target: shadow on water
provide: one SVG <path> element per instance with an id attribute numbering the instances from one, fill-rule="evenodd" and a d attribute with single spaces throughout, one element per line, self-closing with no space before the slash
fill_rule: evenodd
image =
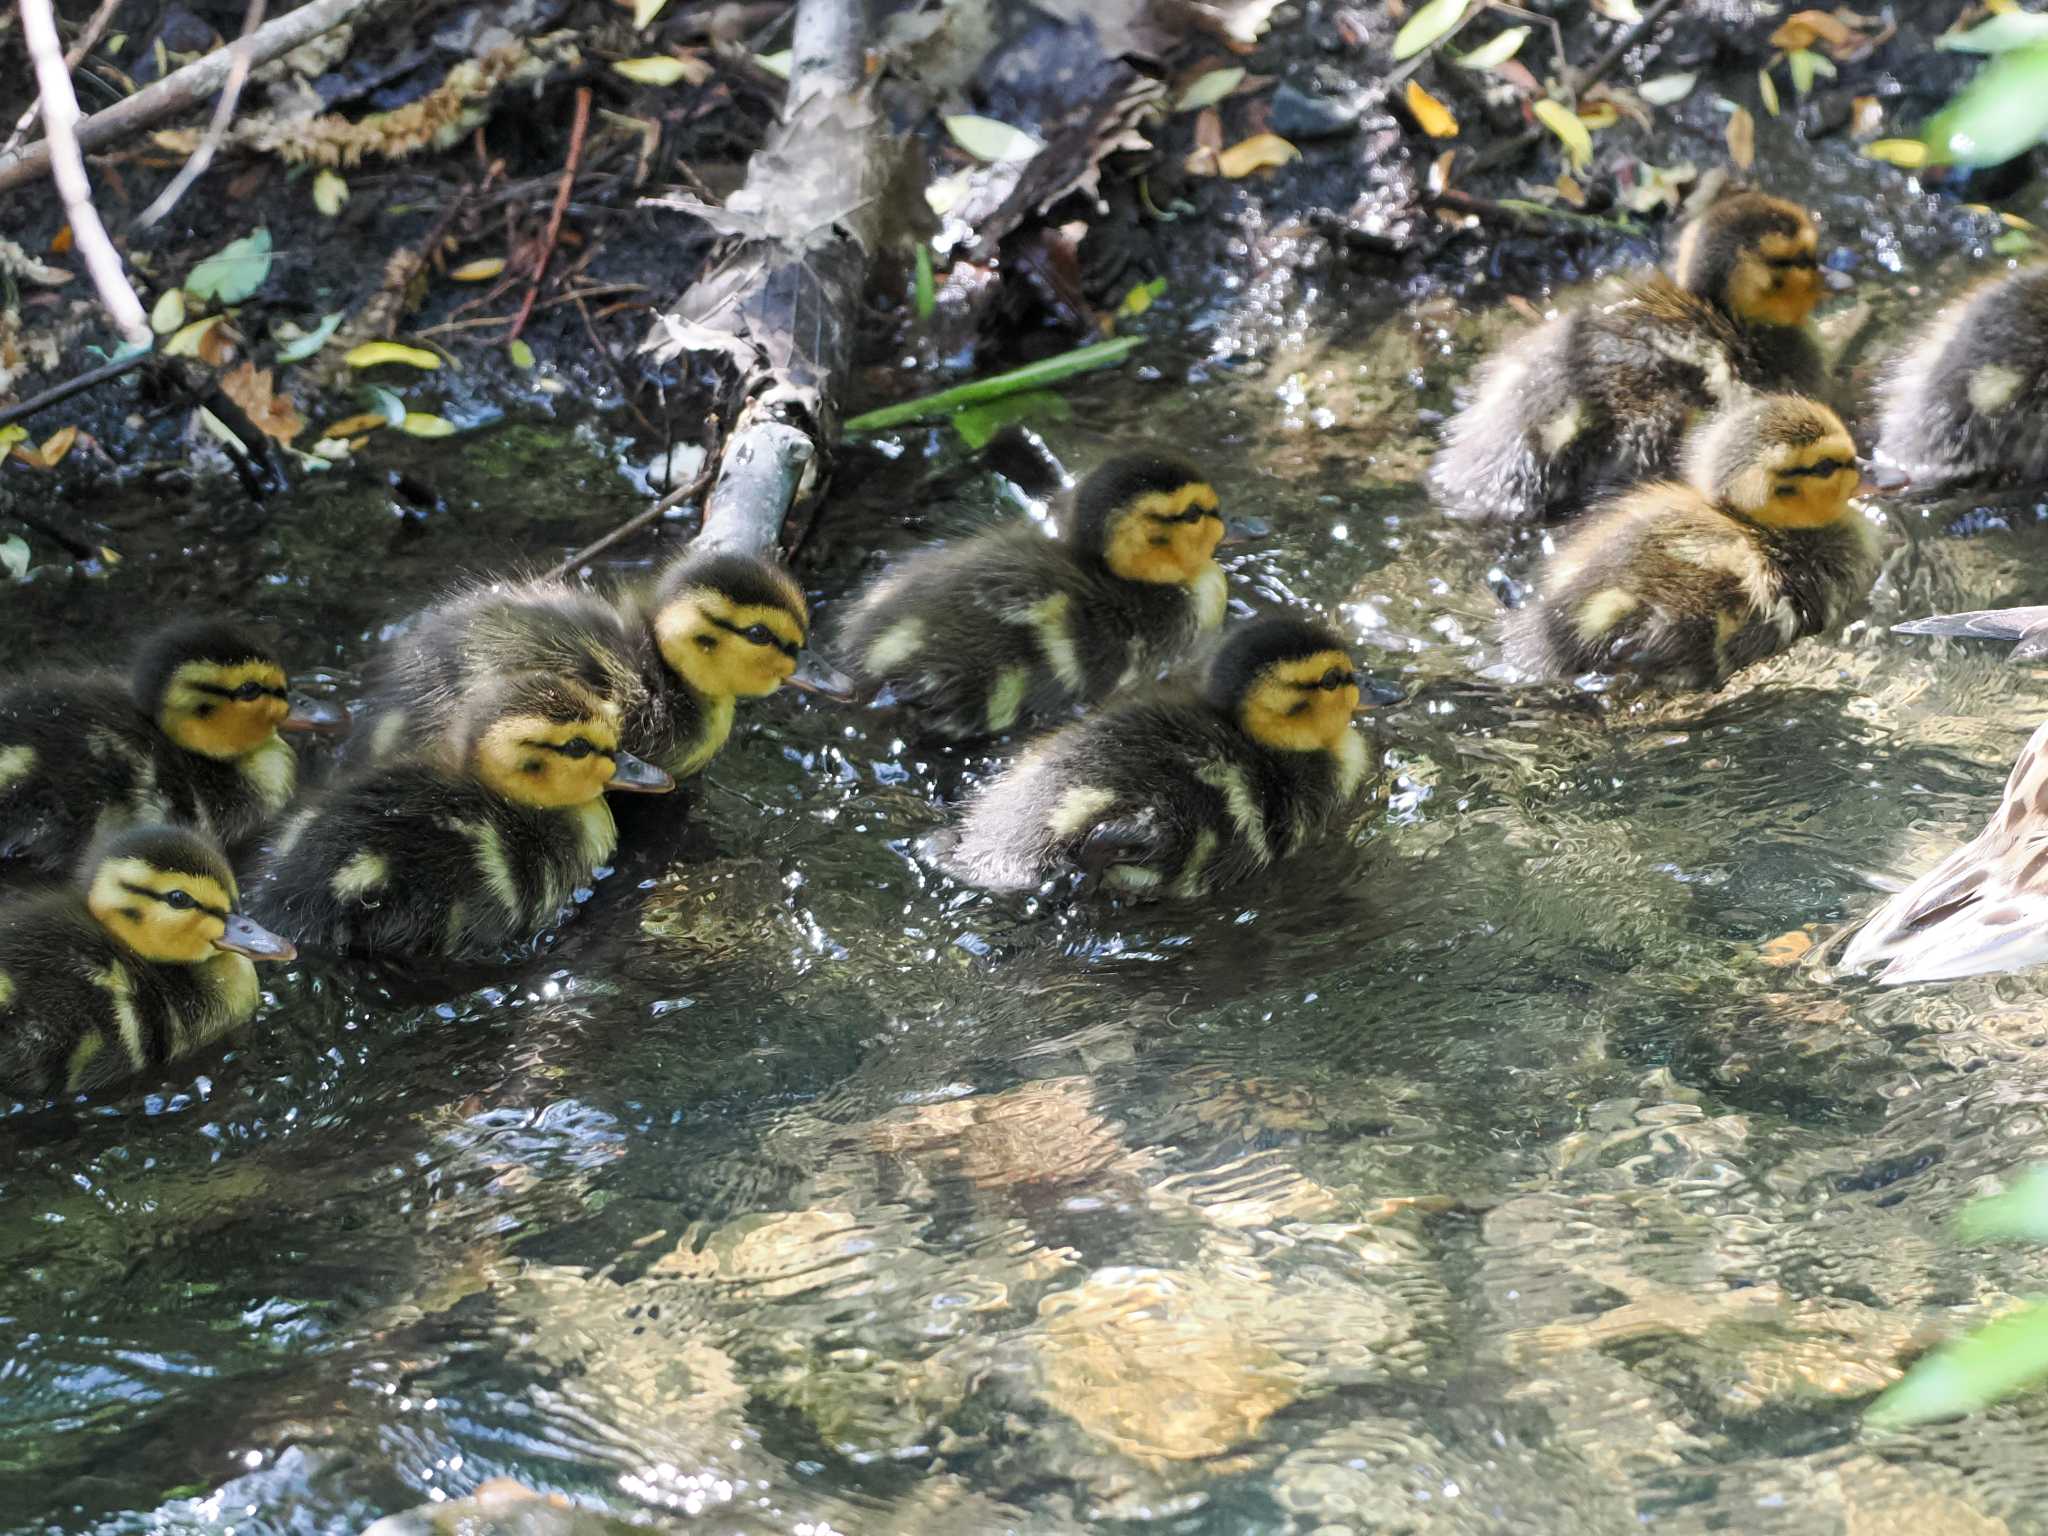
<path id="1" fill-rule="evenodd" d="M 338 1531 L 502 1474 L 625 1513 L 716 1515 L 721 1530 L 1064 1531 L 1170 1519 L 1176 1531 L 1861 1530 L 1859 1510 L 1912 1511 L 1920 1529 L 2037 1530 L 2048 1410 L 2025 1400 L 1961 1427 L 1867 1441 L 1859 1408 L 1958 1315 L 2031 1282 L 2023 1257 L 1952 1249 L 1945 1224 L 1965 1196 L 2048 1149 L 2042 984 L 2022 976 L 1893 995 L 1819 971 L 1809 944 L 1978 825 L 2021 738 L 2048 709 L 2048 681 L 1987 655 L 1888 635 L 1883 621 L 1925 607 L 2041 597 L 2048 532 L 2034 516 L 1930 521 L 1906 589 L 1880 592 L 1873 620 L 1758 669 L 1718 696 L 1668 700 L 1513 689 L 1490 678 L 1494 598 L 1518 554 L 1433 516 L 1415 488 L 1432 420 L 1495 323 L 1431 306 L 1354 321 L 1314 354 L 1084 382 L 1060 449 L 1077 466 L 1136 438 L 1204 445 L 1229 505 L 1269 521 L 1272 536 L 1232 555 L 1237 599 L 1327 608 L 1410 696 L 1377 722 L 1387 795 L 1337 844 L 1204 910 L 1045 904 L 958 891 L 917 862 L 914 845 L 998 759 L 912 749 L 887 718 L 781 699 L 756 709 L 698 792 L 689 829 L 643 829 L 580 919 L 531 960 L 476 975 L 398 974 L 310 962 L 274 981 L 275 1005 L 234 1048 L 122 1099 L 0 1118 L 1 1507 L 22 1531 Z M 515 419 L 391 466 L 432 489 L 429 511 L 367 469 L 308 484 L 226 545 L 132 486 L 99 509 L 121 564 L 14 590 L 3 659 L 113 658 L 153 619 L 218 605 L 275 625 L 316 685 L 345 696 L 383 629 L 459 572 L 575 546 L 633 502 L 603 432 Z M 805 572 L 822 606 L 910 541 L 896 513 L 953 450 L 911 433 L 826 518 Z"/>

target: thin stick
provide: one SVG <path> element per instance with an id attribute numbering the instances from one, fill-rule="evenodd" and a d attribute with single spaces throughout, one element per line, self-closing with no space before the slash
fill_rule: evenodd
<path id="1" fill-rule="evenodd" d="M 148 227 L 167 215 L 186 191 L 209 166 L 221 144 L 250 69 L 250 41 L 264 21 L 268 0 L 248 0 L 241 36 L 233 46 L 234 58 L 202 141 L 175 178 L 136 220 L 138 227 Z"/>
<path id="2" fill-rule="evenodd" d="M 74 129 L 80 113 L 48 0 L 19 0 L 25 43 L 34 61 L 41 92 L 41 113 L 53 177 L 72 229 L 75 248 L 80 252 L 103 305 L 127 341 L 143 345 L 151 339 L 146 314 L 91 200 L 91 189 Z"/>
<path id="3" fill-rule="evenodd" d="M 1584 91 L 1604 78 L 1620 61 L 1627 51 L 1646 38 L 1664 14 L 1677 0 L 1655 0 L 1642 14 L 1641 21 L 1613 43 L 1572 85 L 1574 92 Z"/>
<path id="4" fill-rule="evenodd" d="M 586 86 L 577 88 L 571 136 L 563 172 L 542 244 L 527 292 L 507 338 L 508 342 L 518 338 L 531 314 L 559 236 L 562 222 L 571 194 L 586 135 L 592 102 L 592 89 Z"/>
<path id="5" fill-rule="evenodd" d="M 0 427 L 33 416 L 41 411 L 70 399 L 100 384 L 120 377 L 142 366 L 152 355 L 148 352 L 138 352 L 83 373 L 36 396 L 0 411 Z"/>
<path id="6" fill-rule="evenodd" d="M 705 469 L 687 486 L 671 492 L 606 535 L 553 567 L 543 579 L 550 581 L 563 578 L 595 557 L 652 525 L 671 509 L 695 498 L 709 486 L 716 474 L 716 458 L 707 454 Z"/>
<path id="7" fill-rule="evenodd" d="M 65 56 L 66 74 L 75 72 L 86 55 L 98 41 L 122 0 L 102 0 L 98 8 Z M 11 154 L 24 140 L 40 109 L 40 96 L 20 116 L 4 145 L 0 145 L 0 156 Z"/>
<path id="8" fill-rule="evenodd" d="M 232 50 L 218 49 L 77 124 L 76 140 L 80 150 L 94 150 L 208 99 L 221 87 L 233 63 Z M 383 4 L 385 0 L 313 0 L 267 23 L 249 40 L 249 68 L 257 68 L 370 9 Z M 52 144 L 47 139 L 0 157 L 0 193 L 42 177 L 50 169 Z"/>

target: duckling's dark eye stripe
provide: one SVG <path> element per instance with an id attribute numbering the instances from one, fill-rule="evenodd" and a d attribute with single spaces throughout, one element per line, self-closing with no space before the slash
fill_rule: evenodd
<path id="1" fill-rule="evenodd" d="M 801 647 L 797 644 L 783 641 L 771 631 L 768 643 L 794 660 L 799 656 Z M 709 621 L 716 627 L 742 638 L 747 638 L 747 627 L 743 627 L 714 616 Z"/>
<path id="2" fill-rule="evenodd" d="M 168 899 L 165 893 L 159 892 L 150 888 L 124 881 L 120 883 L 122 889 L 132 894 L 168 904 Z M 188 896 L 192 903 L 191 909 L 203 912 L 225 922 L 231 914 L 225 909 L 213 907 Z"/>
<path id="3" fill-rule="evenodd" d="M 234 700 L 242 697 L 240 687 L 232 688 L 210 683 L 192 683 L 194 691 L 225 699 Z M 288 694 L 285 688 L 257 684 L 260 694 L 280 700 L 288 700 Z"/>
<path id="4" fill-rule="evenodd" d="M 1191 507 L 1178 514 L 1153 513 L 1149 515 L 1152 521 L 1162 524 L 1194 524 L 1211 517 L 1220 517 L 1218 510 L 1196 507 Z"/>
<path id="5" fill-rule="evenodd" d="M 1809 465 L 1786 468 L 1777 472 L 1782 476 L 1790 478 L 1803 477 L 1829 477 L 1853 466 L 1846 461 L 1830 458 L 1826 458 Z"/>
<path id="6" fill-rule="evenodd" d="M 1793 270 L 1798 269 L 1818 269 L 1819 263 L 1817 257 L 1811 253 L 1803 255 L 1782 257 L 1765 257 L 1766 264 L 1775 269 Z"/>

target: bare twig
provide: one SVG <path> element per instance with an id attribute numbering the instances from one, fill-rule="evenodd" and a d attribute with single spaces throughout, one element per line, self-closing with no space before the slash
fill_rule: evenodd
<path id="1" fill-rule="evenodd" d="M 77 124 L 76 139 L 80 150 L 94 150 L 204 101 L 221 88 L 233 64 L 233 50 L 220 48 Z M 249 68 L 256 68 L 386 2 L 382 0 L 314 0 L 269 22 L 249 39 Z M 49 170 L 52 146 L 47 139 L 0 157 L 0 193 L 42 177 Z M 23 0 L 25 10 L 37 0 Z"/>
<path id="2" fill-rule="evenodd" d="M 233 46 L 233 54 L 228 73 L 202 141 L 175 178 L 136 220 L 137 226 L 148 227 L 165 216 L 210 164 L 221 144 L 250 69 L 251 41 L 263 22 L 268 0 L 248 0 L 241 36 Z"/>
<path id="3" fill-rule="evenodd" d="M 672 491 L 595 542 L 573 554 L 547 572 L 544 579 L 550 581 L 563 578 L 595 557 L 652 525 L 669 511 L 692 500 L 704 491 L 718 471 L 715 459 L 707 455 L 706 468 L 687 486 Z"/>
<path id="4" fill-rule="evenodd" d="M 147 352 L 138 352 L 90 370 L 33 397 L 0 411 L 0 427 L 25 419 L 74 397 L 100 384 L 120 377 L 141 367 L 152 355 Z"/>
<path id="5" fill-rule="evenodd" d="M 34 61 L 41 94 L 41 113 L 52 174 L 72 229 L 74 242 L 94 283 L 101 303 L 130 343 L 147 343 L 151 335 L 144 309 L 91 200 L 91 189 L 74 129 L 80 114 L 49 0 L 19 0 L 25 43 Z"/>
<path id="6" fill-rule="evenodd" d="M 1584 91 L 1601 80 L 1618 64 L 1628 51 L 1647 38 L 1666 12 L 1672 8 L 1677 0 L 1655 0 L 1641 11 L 1641 21 L 1620 37 L 1573 82 L 1573 91 Z"/>
<path id="7" fill-rule="evenodd" d="M 86 55 L 98 41 L 122 0 L 101 0 L 100 4 L 65 56 L 66 73 L 75 72 Z M 4 145 L 0 145 L 0 157 L 10 154 L 21 144 L 35 120 L 40 107 L 39 97 L 22 112 Z"/>
<path id="8" fill-rule="evenodd" d="M 531 314 L 559 236 L 562 222 L 572 191 L 586 136 L 592 102 L 592 89 L 586 86 L 577 88 L 570 141 L 559 187 L 525 298 L 507 338 L 508 342 L 518 338 Z"/>

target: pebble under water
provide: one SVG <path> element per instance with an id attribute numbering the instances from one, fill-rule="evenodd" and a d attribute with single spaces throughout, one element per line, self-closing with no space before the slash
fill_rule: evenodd
<path id="1" fill-rule="evenodd" d="M 504 1476 L 614 1515 L 728 1533 L 1249 1532 L 2048 1530 L 2048 1395 L 1907 1435 L 1865 1431 L 1861 1411 L 1913 1356 L 2039 1282 L 2033 1252 L 1955 1244 L 1957 1206 L 2048 1153 L 2048 981 L 2020 975 L 1893 993 L 1828 974 L 1817 939 L 1979 827 L 2048 699 L 2048 674 L 1884 627 L 1931 610 L 2048 598 L 2041 507 L 1925 512 L 1864 622 L 1745 674 L 1723 693 L 1656 700 L 1512 687 L 1491 672 L 1495 597 L 1527 557 L 1432 512 L 1414 485 L 1453 385 L 1503 314 L 1462 321 L 1446 302 L 1245 366 L 1167 361 L 1078 384 L 1055 445 L 1078 467 L 1136 441 L 1201 448 L 1230 510 L 1270 522 L 1271 537 L 1227 552 L 1240 609 L 1300 601 L 1330 611 L 1409 697 L 1377 722 L 1387 792 L 1349 836 L 1210 908 L 1054 907 L 958 890 L 919 864 L 913 845 L 999 757 L 916 750 L 888 717 L 783 697 L 755 709 L 695 793 L 689 833 L 635 851 L 543 955 L 517 968 L 430 977 L 310 961 L 267 976 L 275 1003 L 233 1049 L 124 1097 L 0 1117 L 0 1526 L 19 1532 L 340 1533 Z M 459 571 L 554 559 L 636 505 L 605 428 L 515 417 L 433 446 L 377 444 L 412 480 L 358 470 L 313 483 L 224 541 L 219 500 L 181 513 L 137 489 L 107 493 L 122 563 L 92 577 L 52 572 L 11 594 L 4 659 L 114 658 L 149 623 L 216 604 L 276 626 L 302 679 L 344 698 L 382 631 Z M 934 529 L 904 531 L 900 508 L 954 447 L 914 431 L 830 509 L 803 570 L 829 630 L 834 596 Z"/>

